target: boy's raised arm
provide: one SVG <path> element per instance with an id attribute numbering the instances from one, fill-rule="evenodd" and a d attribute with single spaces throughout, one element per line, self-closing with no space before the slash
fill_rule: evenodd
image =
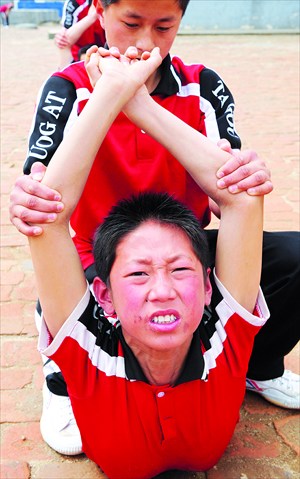
<path id="1" fill-rule="evenodd" d="M 44 226 L 44 235 L 29 238 L 30 247 L 36 276 L 38 293 L 46 322 L 52 335 L 56 334 L 82 297 L 86 289 L 86 283 L 81 264 L 69 232 L 69 218 L 80 197 L 94 160 L 95 155 L 99 148 L 111 124 L 129 99 L 159 65 L 162 61 L 157 48 L 148 59 L 132 65 L 124 65 L 116 59 L 107 57 L 101 63 L 102 75 L 97 84 L 90 99 L 72 130 L 66 136 L 54 155 L 43 179 L 43 183 L 59 192 L 65 207 L 56 222 Z"/>
<path id="2" fill-rule="evenodd" d="M 185 168 L 208 196 L 216 202 L 221 212 L 221 221 L 219 230 L 216 257 L 216 272 L 218 277 L 236 300 L 252 313 L 256 301 L 260 280 L 262 252 L 263 204 L 263 197 L 251 197 L 244 192 L 236 195 L 230 194 L 228 189 L 221 190 L 217 186 L 217 171 L 230 157 L 229 153 L 223 151 L 201 134 L 156 103 L 144 89 L 139 91 L 131 101 L 125 106 L 125 112 L 133 122 L 167 148 L 170 152 Z"/>

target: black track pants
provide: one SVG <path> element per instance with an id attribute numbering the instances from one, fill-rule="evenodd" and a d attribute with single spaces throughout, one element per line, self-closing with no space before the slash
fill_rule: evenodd
<path id="1" fill-rule="evenodd" d="M 256 336 L 249 366 L 247 377 L 258 380 L 267 380 L 282 376 L 284 369 L 284 357 L 292 350 L 299 340 L 300 332 L 300 233 L 296 232 L 264 232 L 263 243 L 263 257 L 261 281 L 261 286 L 271 314 L 269 319 Z M 215 257 L 215 251 L 217 235 L 217 230 L 206 230 L 212 259 Z"/>

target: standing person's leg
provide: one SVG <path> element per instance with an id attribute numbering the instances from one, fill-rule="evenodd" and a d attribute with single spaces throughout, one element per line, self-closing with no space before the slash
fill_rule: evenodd
<path id="1" fill-rule="evenodd" d="M 284 358 L 295 346 L 299 340 L 300 334 L 300 323 L 299 319 L 300 303 L 300 234 L 296 232 L 264 232 L 263 267 L 261 281 L 261 286 L 271 313 L 271 321 L 264 326 L 255 338 L 254 346 L 249 364 L 247 385 L 247 389 L 251 390 L 260 394 L 270 401 L 283 407 L 300 408 L 300 389 L 299 376 L 295 375 L 284 369 Z"/>
<path id="2" fill-rule="evenodd" d="M 256 337 L 248 371 L 247 389 L 257 392 L 270 401 L 287 408 L 300 408 L 300 389 L 299 376 L 284 370 L 284 357 L 294 348 L 298 341 L 300 332 L 299 321 L 299 288 L 300 266 L 300 236 L 298 232 L 264 232 L 263 259 L 261 286 L 271 313 L 271 317 Z M 217 230 L 206 230 L 213 261 L 217 234 Z"/>

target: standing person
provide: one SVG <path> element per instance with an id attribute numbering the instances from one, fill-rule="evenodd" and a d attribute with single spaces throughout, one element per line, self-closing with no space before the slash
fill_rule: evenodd
<path id="1" fill-rule="evenodd" d="M 9 15 L 11 11 L 14 7 L 13 3 L 8 3 L 0 6 L 0 12 L 3 26 L 8 27 L 9 25 Z"/>
<path id="2" fill-rule="evenodd" d="M 96 10 L 92 3 L 92 0 L 66 0 L 64 4 L 62 19 L 61 21 L 62 27 L 61 31 L 56 34 L 55 39 L 55 43 L 59 50 L 59 64 L 58 69 L 61 70 L 71 62 L 80 60 L 79 55 L 79 50 L 89 44 L 101 46 L 105 45 L 105 33 L 100 24 Z"/>
<path id="3" fill-rule="evenodd" d="M 147 79 L 146 86 L 155 102 L 216 143 L 221 137 L 223 147 L 238 156 L 236 160 L 230 160 L 220 171 L 219 186 L 237 190 L 244 189 L 253 195 L 268 193 L 272 188 L 267 168 L 250 150 L 235 152 L 230 149 L 239 149 L 242 143 L 234 128 L 234 99 L 222 79 L 213 71 L 200 64 L 187 65 L 178 57 L 170 57 L 169 52 L 174 40 L 182 17 L 189 0 L 103 0 L 97 3 L 97 10 L 107 38 L 108 46 L 115 45 L 123 54 L 131 44 L 137 48 L 139 59 L 143 51 L 159 46 L 163 60 L 162 65 Z M 170 193 L 192 209 L 203 227 L 209 223 L 212 203 L 182 166 L 162 145 L 120 113 L 109 130 L 98 152 L 83 193 L 71 218 L 71 224 L 75 234 L 74 241 L 88 280 L 92 282 L 96 274 L 92 246 L 95 229 L 107 214 L 113 204 L 132 193 L 149 190 Z M 284 357 L 295 345 L 299 336 L 297 307 L 299 278 L 298 239 L 294 233 L 271 233 L 264 235 L 262 286 L 271 311 L 271 318 L 258 334 L 251 359 L 252 366 L 247 377 L 258 380 L 256 390 L 268 399 L 285 407 L 299 407 L 299 387 L 298 376 L 284 372 Z M 27 235 L 39 235 L 42 231 L 41 223 L 54 221 L 62 206 L 51 191 L 31 178 L 30 172 L 32 165 L 37 179 L 38 161 L 48 165 L 63 138 L 76 123 L 94 89 L 82 63 L 78 63 L 52 75 L 43 88 L 34 118 L 24 170 L 27 175 L 18 179 L 11 197 L 11 220 L 21 232 Z M 80 436 L 71 414 L 66 414 L 67 392 L 61 373 L 53 361 L 47 361 L 44 368 L 46 379 L 44 390 L 44 404 L 41 425 L 42 434 L 46 442 L 59 452 L 80 451 Z M 207 231 L 213 258 L 217 231 Z M 232 173 L 236 163 L 242 166 Z M 243 165 L 247 166 L 246 179 Z"/>
<path id="4" fill-rule="evenodd" d="M 134 47 L 128 49 L 124 58 L 118 55 L 116 49 L 110 49 L 111 55 L 97 58 L 101 74 L 88 103 L 73 129 L 65 138 L 53 158 L 44 179 L 45 184 L 59 191 L 66 207 L 57 221 L 46 226 L 43 235 L 28 238 L 43 312 L 43 322 L 39 342 L 41 350 L 60 365 L 65 376 L 82 439 L 84 452 L 95 461 L 110 479 L 149 479 L 166 470 L 174 469 L 203 471 L 213 467 L 224 452 L 234 431 L 244 394 L 247 366 L 255 334 L 268 318 L 268 310 L 259 289 L 262 249 L 263 197 L 250 196 L 243 192 L 237 195 L 218 189 L 216 173 L 229 156 L 208 140 L 155 102 L 141 86 L 162 60 L 156 47 L 150 54 L 144 51 L 139 61 L 132 60 Z M 145 193 L 137 198 L 124 200 L 116 206 L 104 221 L 96 235 L 94 249 L 97 273 L 93 284 L 96 300 L 91 293 L 69 231 L 69 219 L 87 180 L 95 156 L 110 126 L 122 109 L 131 120 L 167 148 L 221 209 L 221 219 L 216 251 L 216 268 L 210 281 L 206 241 L 198 220 L 187 208 L 164 193 Z M 68 272 L 67 278 L 61 275 L 61 269 Z"/>

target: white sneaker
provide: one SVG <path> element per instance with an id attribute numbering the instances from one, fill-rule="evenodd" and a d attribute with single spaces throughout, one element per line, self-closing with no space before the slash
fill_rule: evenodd
<path id="1" fill-rule="evenodd" d="M 82 453 L 82 445 L 80 433 L 75 419 L 69 397 L 54 395 L 48 388 L 45 381 L 43 388 L 43 410 L 40 422 L 40 428 L 43 439 L 49 446 L 60 454 L 69 455 L 77 455 Z"/>
<path id="2" fill-rule="evenodd" d="M 246 378 L 246 389 L 250 391 L 258 393 L 270 402 L 283 408 L 296 409 L 300 409 L 300 376 L 288 370 L 285 370 L 282 376 L 271 380 L 259 381 Z"/>

